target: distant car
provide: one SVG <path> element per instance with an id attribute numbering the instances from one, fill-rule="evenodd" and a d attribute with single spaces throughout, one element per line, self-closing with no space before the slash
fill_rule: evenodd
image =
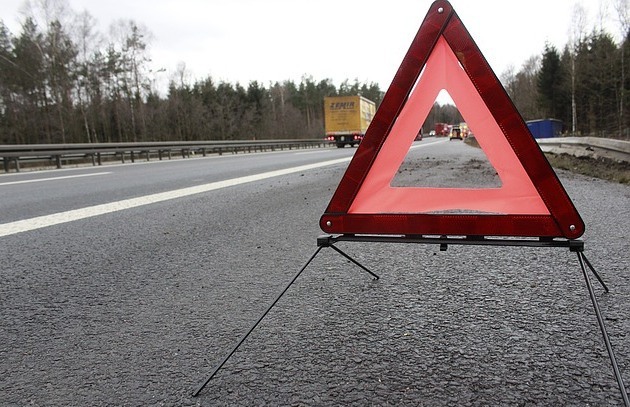
<path id="1" fill-rule="evenodd" d="M 449 137 L 449 141 L 450 140 L 456 139 L 463 140 L 463 138 L 460 127 L 455 125 L 455 126 L 452 127 Z"/>
<path id="2" fill-rule="evenodd" d="M 436 134 L 435 130 L 431 130 L 429 133 L 429 136 L 435 136 Z"/>

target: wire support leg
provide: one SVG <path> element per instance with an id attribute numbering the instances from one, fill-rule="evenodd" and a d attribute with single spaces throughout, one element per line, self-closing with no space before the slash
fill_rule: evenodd
<path id="1" fill-rule="evenodd" d="M 600 329 L 602 333 L 605 344 L 611 363 L 625 406 L 630 407 L 630 401 L 627 394 L 621 373 L 617 364 L 616 358 L 611 344 L 610 339 L 604 324 L 604 320 L 599 307 L 598 302 L 584 263 L 589 264 L 582 252 L 578 252 L 578 258 L 592 302 Z"/>
<path id="2" fill-rule="evenodd" d="M 599 274 L 594 268 L 587 258 L 586 257 L 582 251 L 578 256 L 582 258 L 585 263 L 597 279 L 607 294 L 610 291 Z"/>
<path id="3" fill-rule="evenodd" d="M 375 280 L 378 280 L 380 277 L 368 269 L 357 261 L 335 246 L 331 244 L 329 247 L 330 247 L 359 267 L 374 277 Z"/>
<path id="4" fill-rule="evenodd" d="M 193 397 L 197 397 L 199 394 L 212 379 L 223 366 L 238 349 L 242 344 L 282 297 L 294 283 L 302 273 L 319 253 L 322 247 L 318 247 L 314 253 L 305 264 L 293 278 L 290 282 L 271 304 L 266 310 L 248 331 L 239 341 L 236 345 L 214 369 L 210 375 L 197 389 L 192 395 Z"/>

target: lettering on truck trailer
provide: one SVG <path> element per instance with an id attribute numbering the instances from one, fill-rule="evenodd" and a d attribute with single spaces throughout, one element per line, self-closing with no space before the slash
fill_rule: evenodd
<path id="1" fill-rule="evenodd" d="M 331 111 L 332 110 L 337 110 L 354 109 L 355 102 L 351 101 L 352 102 L 332 102 L 330 106 Z"/>

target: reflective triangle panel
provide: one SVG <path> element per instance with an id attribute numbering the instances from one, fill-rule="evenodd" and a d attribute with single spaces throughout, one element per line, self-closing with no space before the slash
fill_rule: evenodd
<path id="1" fill-rule="evenodd" d="M 440 0 L 433 3 L 363 139 L 320 221 L 320 228 L 329 233 L 474 235 L 552 237 L 577 238 L 584 233 L 584 225 L 577 211 L 517 110 L 448 1 Z M 501 180 L 500 188 L 438 188 L 392 187 L 391 182 L 427 116 L 437 95 L 443 88 L 450 94 Z M 472 214 L 434 213 L 445 211 L 476 212 Z"/>

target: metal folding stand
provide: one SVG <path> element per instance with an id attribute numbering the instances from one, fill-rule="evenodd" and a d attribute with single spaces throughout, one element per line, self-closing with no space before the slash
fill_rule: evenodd
<path id="1" fill-rule="evenodd" d="M 439 245 L 441 251 L 446 251 L 449 245 L 511 246 L 526 247 L 538 247 L 567 248 L 572 252 L 576 253 L 586 284 L 617 382 L 625 406 L 630 407 L 630 403 L 605 324 L 592 284 L 587 271 L 587 267 L 598 280 L 605 292 L 610 291 L 600 276 L 584 254 L 584 242 L 580 240 L 550 239 L 494 238 L 479 236 L 452 237 L 442 236 L 438 237 L 418 235 L 410 236 L 359 235 L 345 234 L 343 235 L 323 235 L 317 238 L 317 249 L 304 265 L 254 324 L 218 365 L 213 370 L 207 379 L 193 392 L 193 397 L 197 396 L 217 373 L 271 310 L 323 248 L 327 247 L 331 248 L 374 277 L 374 279 L 380 279 L 377 275 L 334 245 L 339 242 L 358 242 L 435 244 Z"/>

